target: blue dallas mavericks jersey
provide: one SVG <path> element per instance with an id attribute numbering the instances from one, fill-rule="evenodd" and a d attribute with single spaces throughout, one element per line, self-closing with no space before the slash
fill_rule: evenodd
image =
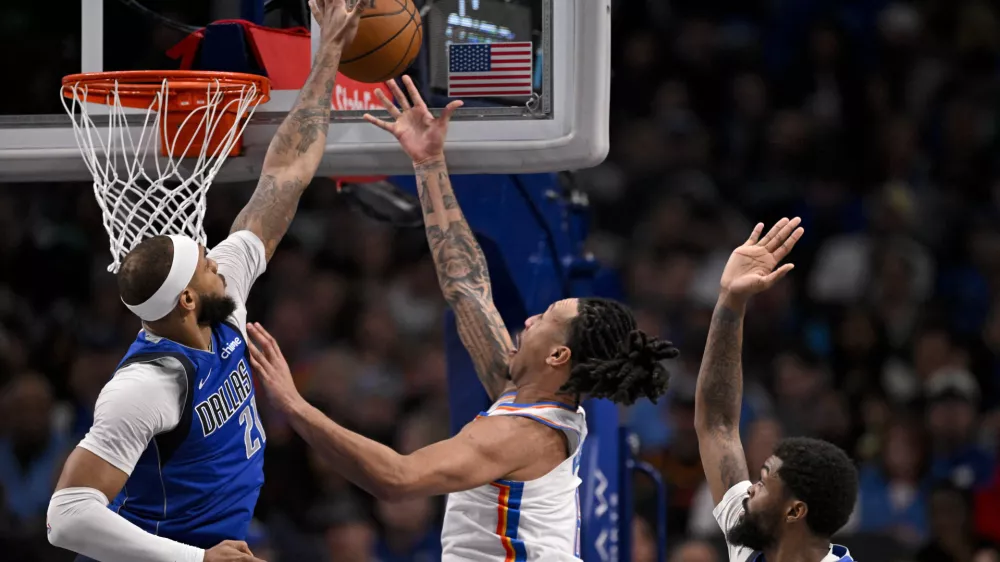
<path id="1" fill-rule="evenodd" d="M 263 481 L 263 451 L 266 439 L 257 410 L 245 336 L 233 324 L 221 323 L 212 328 L 212 351 L 195 350 L 165 339 L 147 340 L 145 331 L 141 331 L 118 367 L 169 356 L 181 362 L 186 372 L 188 388 L 180 422 L 174 430 L 156 436 L 145 449 L 126 484 L 109 508 L 148 532 L 200 548 L 209 548 L 224 540 L 244 540 Z"/>

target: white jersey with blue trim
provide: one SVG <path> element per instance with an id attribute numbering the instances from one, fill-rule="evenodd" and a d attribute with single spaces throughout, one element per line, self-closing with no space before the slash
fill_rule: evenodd
<path id="1" fill-rule="evenodd" d="M 527 482 L 500 480 L 469 490 L 449 494 L 442 532 L 443 562 L 469 561 L 474 562 L 543 562 L 580 561 L 580 531 L 579 470 L 582 447 L 587 431 L 584 409 L 555 402 L 520 404 L 514 402 L 514 392 L 502 396 L 487 412 L 483 412 L 480 417 L 504 415 L 526 417 L 563 432 L 568 440 L 569 457 L 544 476 Z"/>
<path id="2" fill-rule="evenodd" d="M 729 489 L 712 512 L 726 536 L 739 521 L 744 512 L 743 503 L 745 499 L 749 497 L 748 489 L 752 486 L 748 480 L 736 484 Z M 763 554 L 745 547 L 733 545 L 727 541 L 728 554 L 730 562 L 766 562 Z M 854 562 L 847 548 L 839 545 L 831 545 L 830 550 L 826 556 L 817 562 Z"/>

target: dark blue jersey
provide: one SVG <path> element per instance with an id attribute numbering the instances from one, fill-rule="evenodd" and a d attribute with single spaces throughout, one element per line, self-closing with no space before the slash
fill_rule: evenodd
<path id="1" fill-rule="evenodd" d="M 244 540 L 263 481 L 263 454 L 266 439 L 258 413 L 245 336 L 233 324 L 221 323 L 212 328 L 212 351 L 195 350 L 166 339 L 150 337 L 143 330 L 129 349 L 119 367 L 171 357 L 180 362 L 186 372 L 187 388 L 180 422 L 175 429 L 158 435 L 149 443 L 120 494 L 108 507 L 150 533 L 200 548 L 209 548 L 224 540 Z"/>

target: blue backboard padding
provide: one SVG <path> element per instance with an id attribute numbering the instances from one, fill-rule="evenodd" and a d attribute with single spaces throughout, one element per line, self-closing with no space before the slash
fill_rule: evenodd
<path id="1" fill-rule="evenodd" d="M 266 71 L 261 68 L 248 45 L 245 29 L 242 25 L 235 23 L 220 23 L 207 26 L 204 30 L 204 36 L 199 45 L 199 52 L 194 61 L 193 68 L 197 70 L 210 70 L 215 71 L 248 73 L 266 76 Z"/>
<path id="2" fill-rule="evenodd" d="M 264 14 L 265 0 L 241 0 L 241 19 L 260 25 L 264 23 Z"/>

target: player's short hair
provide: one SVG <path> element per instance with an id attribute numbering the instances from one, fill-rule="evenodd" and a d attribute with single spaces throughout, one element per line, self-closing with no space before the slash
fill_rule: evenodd
<path id="1" fill-rule="evenodd" d="M 790 494 L 808 505 L 806 524 L 815 535 L 826 538 L 830 537 L 845 525 L 853 511 L 858 492 L 858 476 L 854 463 L 843 450 L 829 442 L 811 438 L 798 437 L 781 440 L 773 453 L 782 461 L 777 473 Z"/>
<path id="2" fill-rule="evenodd" d="M 580 298 L 578 302 L 578 315 L 571 320 L 567 345 L 572 353 L 571 375 L 561 390 L 579 395 L 584 394 L 594 398 L 607 398 L 617 403 L 631 404 L 641 397 L 647 397 L 655 402 L 656 398 L 666 392 L 669 376 L 660 360 L 677 357 L 679 352 L 670 342 L 651 337 L 638 329 L 632 311 L 617 301 L 601 298 Z"/>
<path id="3" fill-rule="evenodd" d="M 173 263 L 173 241 L 167 236 L 161 235 L 144 240 L 129 252 L 123 260 L 117 276 L 120 295 L 124 302 L 131 305 L 137 305 L 146 301 L 157 291 L 167 278 Z"/>

